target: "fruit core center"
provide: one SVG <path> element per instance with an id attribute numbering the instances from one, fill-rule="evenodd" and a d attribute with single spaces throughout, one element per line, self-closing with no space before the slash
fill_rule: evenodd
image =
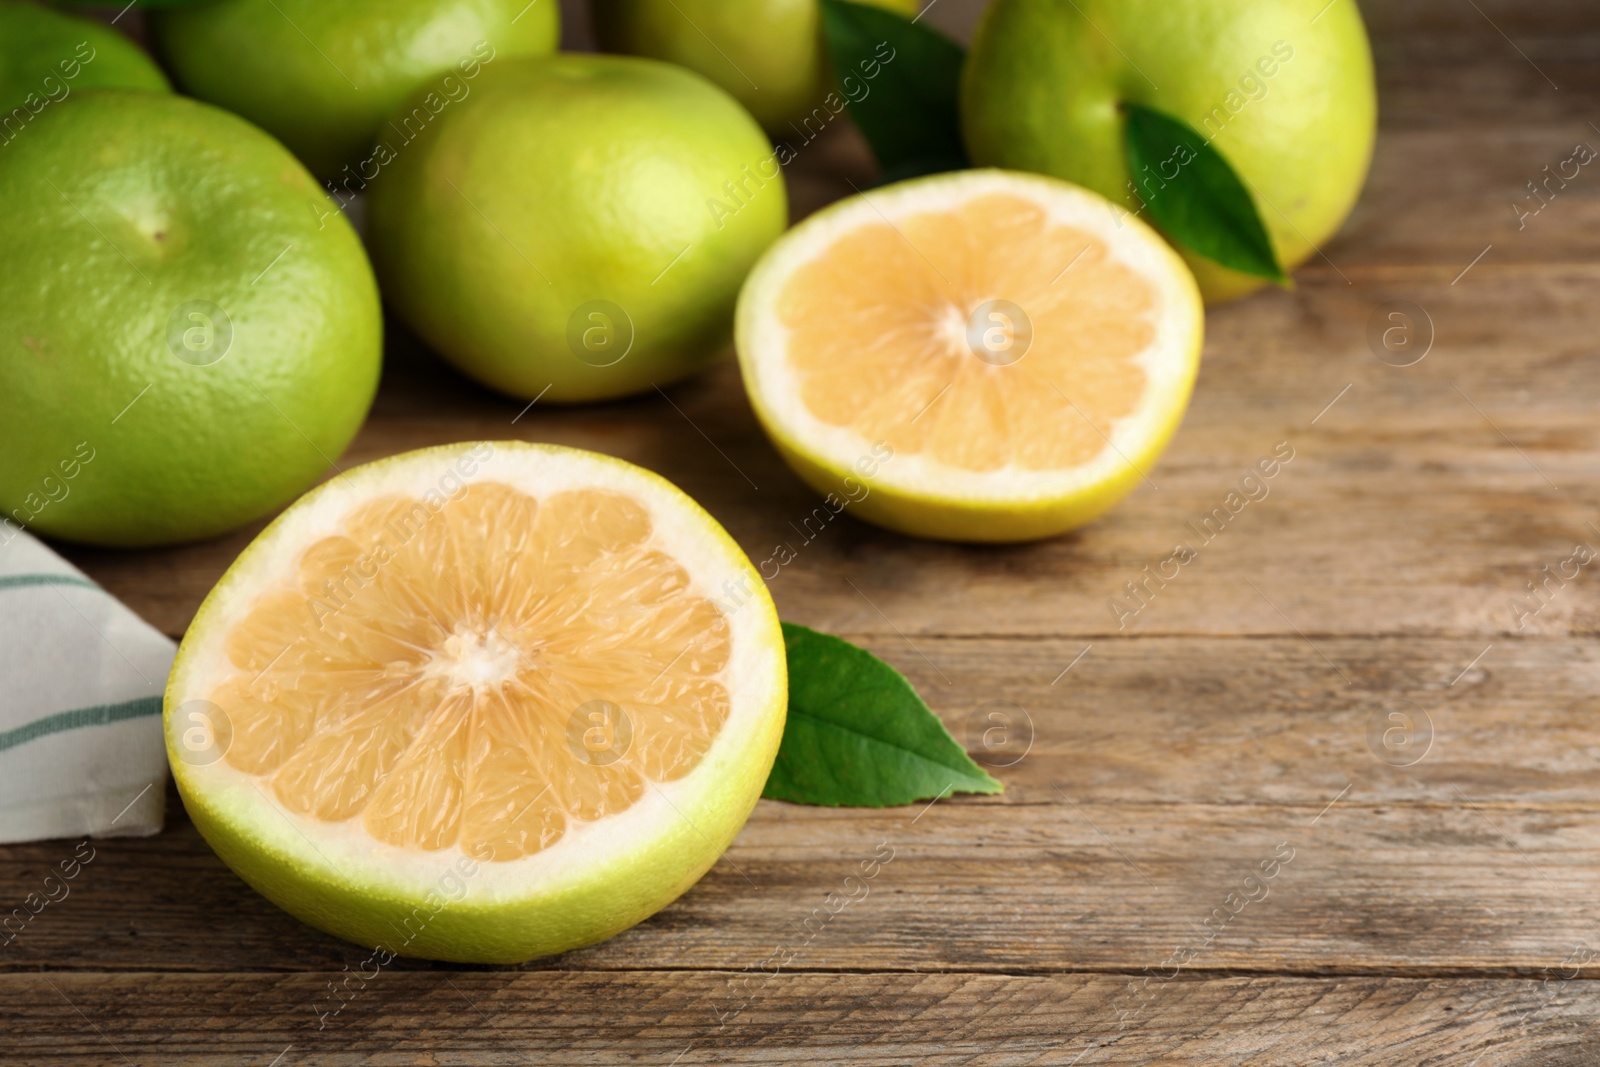
<path id="1" fill-rule="evenodd" d="M 496 628 L 477 630 L 463 625 L 456 628 L 433 654 L 433 659 L 425 673 L 442 678 L 453 688 L 470 688 L 477 692 L 498 687 L 511 679 L 518 667 L 522 652 L 502 636 Z"/>
<path id="2" fill-rule="evenodd" d="M 952 302 L 945 304 L 935 319 L 935 330 L 946 352 L 953 355 L 960 355 L 968 350 L 968 325 L 970 310 L 964 311 L 957 303 Z"/>

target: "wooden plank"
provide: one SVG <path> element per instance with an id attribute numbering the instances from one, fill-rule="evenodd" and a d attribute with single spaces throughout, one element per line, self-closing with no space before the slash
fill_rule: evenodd
<path id="1" fill-rule="evenodd" d="M 1600 214 L 1600 157 L 1600 133 L 1582 116 L 1568 116 L 1543 123 L 1528 121 L 1508 127 L 1491 124 L 1460 129 L 1431 127 L 1381 131 L 1369 183 L 1349 221 L 1323 249 L 1327 259 L 1313 258 L 1296 278 L 1329 271 L 1337 281 L 1361 281 L 1363 271 L 1379 271 L 1392 285 L 1416 274 L 1450 282 L 1489 244 L 1495 246 L 1479 266 L 1593 265 L 1597 241 L 1590 227 Z M 1489 283 L 1474 269 L 1468 291 L 1481 292 Z M 1476 160 L 1469 167 L 1459 162 L 1466 155 Z M 1542 184 L 1536 193 L 1528 183 Z"/>
<path id="2" fill-rule="evenodd" d="M 1008 785 L 1003 798 L 953 800 L 929 810 L 842 813 L 763 802 L 726 862 L 683 901 L 638 931 L 559 965 L 646 967 L 663 959 L 731 967 L 770 951 L 881 840 L 906 847 L 875 899 L 907 902 L 965 932 L 960 943 L 930 937 L 923 921 L 889 906 L 811 950 L 808 966 L 1064 966 L 1142 966 L 1207 914 L 1229 879 L 1261 858 L 1338 795 L 1339 807 L 1316 824 L 1330 834 L 1295 870 L 1298 905 L 1253 911 L 1250 928 L 1260 933 L 1230 965 L 1276 969 L 1524 967 L 1546 950 L 1545 931 L 1581 932 L 1597 854 L 1592 823 L 1600 754 L 1590 743 L 1600 657 L 1589 640 L 1515 640 L 1490 649 L 1465 641 L 1145 639 L 1080 642 L 916 639 L 916 648 L 897 638 L 862 638 L 911 677 L 954 733 Z M 273 968 L 337 966 L 355 950 L 298 925 L 228 874 L 186 821 L 174 795 L 168 832 L 150 841 L 103 841 L 64 901 L 46 906 L 0 954 L 0 967 Z M 69 841 L 0 848 L 0 905 L 17 908 L 75 848 Z M 1391 736 L 1391 711 L 1411 716 L 1413 737 Z M 218 941 L 207 916 L 229 915 L 229 937 Z M 1010 920 L 1030 913 L 1047 926 L 1020 932 Z M 1323 911 L 1370 928 L 1356 938 Z M 1503 915 L 1507 925 L 1485 926 L 1487 913 Z"/>
<path id="3" fill-rule="evenodd" d="M 924 809 L 811 809 L 763 801 L 728 855 L 696 888 L 657 917 L 607 943 L 535 966 L 589 969 L 643 969 L 663 965 L 737 970 L 784 949 L 805 970 L 983 969 L 1015 973 L 1080 969 L 1139 969 L 1188 951 L 1197 967 L 1251 972 L 1420 974 L 1525 973 L 1570 941 L 1600 942 L 1591 902 L 1600 867 L 1600 811 L 1594 803 L 1533 804 L 1444 771 L 1431 783 L 1351 753 L 1343 781 L 1322 767 L 1307 777 L 1339 781 L 1308 803 L 1096 801 L 1091 783 L 1040 781 L 1031 803 L 961 798 Z M 356 965 L 363 950 L 310 931 L 256 895 L 225 870 L 176 809 L 165 834 L 142 841 L 102 841 L 60 902 L 41 906 L 0 952 L 0 969 L 295 970 Z M 4 849 L 0 896 L 10 910 L 46 888 L 45 874 L 75 851 L 70 841 Z M 1257 770 L 1262 777 L 1301 774 L 1296 764 L 1272 765 L 1268 757 Z M 1197 761 L 1190 772 L 1204 789 L 1207 767 Z M 860 873 L 876 854 L 882 861 L 869 879 Z"/>
<path id="4" fill-rule="evenodd" d="M 1517 35 L 1519 45 L 1525 49 L 1529 35 L 1571 35 L 1594 29 L 1594 8 L 1585 0 L 1551 0 L 1532 6 L 1517 0 L 1476 0 L 1468 6 L 1449 0 L 1366 0 L 1359 5 L 1372 35 L 1378 39 L 1405 34 L 1447 37 L 1459 34 L 1500 40 L 1503 48 L 1501 65 L 1511 65 L 1516 60 L 1504 38 L 1495 36 L 1497 31 Z"/>
<path id="5" fill-rule="evenodd" d="M 1442 33 L 1431 18 L 1404 15 L 1405 4 L 1383 3 L 1368 21 L 1377 62 L 1381 125 L 1386 128 L 1464 129 L 1575 122 L 1581 126 L 1600 100 L 1600 81 L 1590 57 L 1600 32 L 1593 18 L 1518 28 L 1497 18 L 1493 25 L 1468 5 L 1442 2 L 1438 13 L 1453 24 Z M 1518 12 L 1547 11 L 1546 5 L 1517 4 Z M 1438 181 L 1448 165 L 1441 163 L 1426 179 Z M 1496 24 L 1515 34 L 1512 42 L 1495 31 Z"/>
<path id="6" fill-rule="evenodd" d="M 609 974 L 380 973 L 366 982 L 357 979 L 340 1014 L 321 1015 L 333 1003 L 327 985 L 343 975 L 0 975 L 0 1017 L 5 1023 L 7 1063 L 19 1067 L 81 1063 L 397 1065 L 442 1064 L 636 1065 L 785 1064 L 957 1067 L 1070 1063 L 1085 1066 L 1339 1063 L 1343 1067 L 1391 1067 L 1398 1063 L 1451 1067 L 1589 1067 L 1599 1040 L 1600 988 L 1594 981 L 1564 981 L 1564 959 L 1551 960 L 1550 974 L 1527 980 L 1261 977 L 1152 980 L 1124 976 L 856 975 L 758 975 L 658 972 Z"/>

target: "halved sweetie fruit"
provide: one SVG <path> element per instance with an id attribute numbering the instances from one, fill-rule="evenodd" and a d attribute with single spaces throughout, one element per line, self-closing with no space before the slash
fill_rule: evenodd
<path id="1" fill-rule="evenodd" d="M 771 248 L 743 287 L 737 314 L 737 342 L 747 393 L 770 438 L 801 477 L 863 518 L 912 535 L 963 541 L 1020 541 L 1055 535 L 1097 518 L 1145 478 L 1181 420 L 1198 371 L 1204 318 L 1196 283 L 1185 264 L 1149 226 L 1097 194 L 1059 180 L 998 170 L 972 170 L 902 182 L 845 200 L 803 222 Z"/>
<path id="2" fill-rule="evenodd" d="M 314 927 L 393 954 L 472 962 L 516 962 L 593 943 L 637 923 L 686 891 L 725 851 L 759 797 L 782 734 L 786 703 L 785 650 L 773 605 L 749 560 L 714 520 L 669 482 L 620 460 L 562 447 L 483 441 L 413 452 L 350 470 L 302 498 L 256 538 L 204 602 L 180 648 L 166 696 L 167 743 L 175 778 L 191 818 L 222 859 L 262 894 Z"/>

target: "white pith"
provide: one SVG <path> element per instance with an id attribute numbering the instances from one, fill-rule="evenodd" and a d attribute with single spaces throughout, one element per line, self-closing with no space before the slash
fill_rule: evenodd
<path id="1" fill-rule="evenodd" d="M 1154 339 L 1134 360 L 1146 374 L 1145 391 L 1134 412 L 1115 421 L 1107 443 L 1088 463 L 1055 470 L 1032 470 L 1013 465 L 983 472 L 959 468 L 920 454 L 897 454 L 864 481 L 911 495 L 976 504 L 1020 504 L 1065 498 L 1126 474 L 1129 464 L 1148 465 L 1185 406 L 1196 370 L 1203 315 L 1197 288 L 1186 265 L 1156 232 L 1122 208 L 1087 190 L 1047 177 L 993 170 L 976 170 L 902 183 L 856 196 L 813 216 L 780 240 L 751 274 L 739 307 L 738 349 L 747 389 L 764 420 L 779 438 L 828 470 L 847 474 L 875 445 L 852 428 L 832 425 L 814 415 L 802 398 L 799 378 L 788 359 L 789 331 L 776 311 L 783 288 L 795 271 L 818 257 L 847 232 L 868 225 L 896 224 L 911 215 L 947 211 L 980 196 L 1003 193 L 1028 198 L 1046 211 L 1052 223 L 1068 225 L 1093 234 L 1107 246 L 1109 258 L 1134 270 L 1155 288 Z M 967 309 L 952 308 L 948 327 L 952 348 L 964 349 Z M 1007 299 L 1006 293 L 992 293 L 981 299 Z M 876 280 L 863 277 L 861 284 L 869 288 Z M 1005 367 L 995 366 L 988 373 L 1005 373 Z"/>
<path id="2" fill-rule="evenodd" d="M 686 776 L 671 782 L 649 782 L 641 799 L 627 810 L 591 823 L 569 818 L 565 835 L 547 849 L 507 862 L 474 863 L 457 845 L 438 851 L 394 847 L 368 835 L 359 815 L 337 824 L 294 813 L 278 802 L 267 783 L 220 760 L 201 766 L 175 761 L 172 767 L 187 795 L 199 797 L 214 815 L 302 871 L 326 872 L 329 880 L 376 895 L 420 900 L 447 880 L 463 904 L 482 904 L 541 896 L 586 880 L 650 842 L 676 834 L 723 803 L 718 784 L 750 773 L 746 754 L 755 738 L 771 729 L 775 681 L 782 692 L 783 649 L 771 603 L 758 576 L 736 544 L 693 501 L 662 479 L 631 465 L 575 450 L 498 442 L 465 483 L 500 481 L 542 499 L 565 489 L 606 488 L 627 494 L 647 509 L 652 521 L 651 545 L 671 555 L 690 576 L 691 592 L 722 604 L 732 633 L 730 661 L 717 677 L 730 694 L 730 713 L 708 752 Z M 170 712 L 188 700 L 208 698 L 221 681 L 236 672 L 225 651 L 228 634 L 258 596 L 294 580 L 300 553 L 318 539 L 340 532 L 344 515 L 374 496 L 438 489 L 445 474 L 474 445 L 435 449 L 354 470 L 313 492 L 268 530 L 209 597 L 185 641 L 167 693 L 169 752 L 183 726 Z M 487 684 L 505 669 L 503 650 L 475 634 L 461 634 L 459 642 L 429 668 L 471 685 Z"/>

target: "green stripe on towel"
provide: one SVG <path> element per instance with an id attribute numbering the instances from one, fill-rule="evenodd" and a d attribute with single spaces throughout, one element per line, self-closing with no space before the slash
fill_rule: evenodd
<path id="1" fill-rule="evenodd" d="M 100 589 L 97 583 L 75 575 L 67 574 L 20 574 L 0 576 L 0 589 L 42 586 L 76 586 L 96 589 Z"/>
<path id="2" fill-rule="evenodd" d="M 151 696 L 111 705 L 97 705 L 49 715 L 0 734 L 0 752 L 50 734 L 160 714 L 162 709 L 162 697 Z"/>

